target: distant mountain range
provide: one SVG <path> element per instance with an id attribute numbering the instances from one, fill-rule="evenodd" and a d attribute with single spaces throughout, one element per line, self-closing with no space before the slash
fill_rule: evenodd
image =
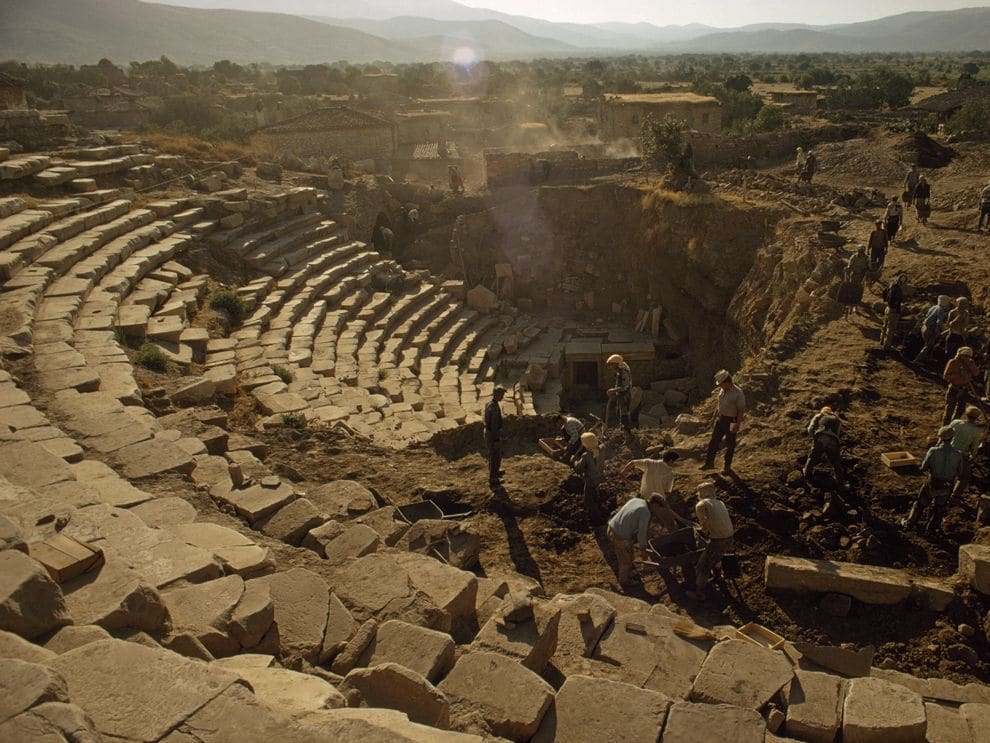
<path id="1" fill-rule="evenodd" d="M 732 53 L 763 52 L 973 51 L 990 49 L 990 7 L 948 11 L 907 13 L 867 22 L 827 26 L 765 23 L 726 30 L 698 24 L 675 26 L 617 22 L 596 24 L 560 23 L 465 6 L 452 0 L 205 0 L 159 0 L 155 3 L 132 0 L 0 0 L 0 58 L 34 62 L 93 63 L 103 56 L 120 63 L 166 56 L 179 64 L 208 64 L 224 58 L 241 63 L 308 64 L 341 60 L 407 62 L 449 59 L 452 47 L 469 44 L 484 58 L 499 59 L 645 53 L 724 52 Z"/>

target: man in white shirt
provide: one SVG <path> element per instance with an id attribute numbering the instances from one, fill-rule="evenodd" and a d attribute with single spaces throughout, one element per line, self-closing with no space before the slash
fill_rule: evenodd
<path id="1" fill-rule="evenodd" d="M 656 493 L 663 495 L 669 494 L 673 489 L 675 474 L 673 469 L 670 465 L 679 458 L 678 452 L 671 450 L 663 452 L 661 459 L 651 459 L 647 458 L 629 461 L 620 472 L 620 476 L 625 477 L 635 469 L 643 473 L 640 483 L 640 497 L 647 499 L 651 494 Z"/>
<path id="2" fill-rule="evenodd" d="M 697 600 L 702 600 L 705 594 L 705 590 L 712 577 L 714 568 L 718 566 L 723 556 L 733 548 L 734 527 L 726 507 L 722 501 L 718 499 L 715 484 L 711 482 L 702 482 L 697 489 L 698 502 L 695 507 L 695 513 L 698 523 L 696 534 L 699 540 L 705 542 L 701 555 L 695 568 L 696 580 L 696 591 L 687 591 L 688 596 Z"/>

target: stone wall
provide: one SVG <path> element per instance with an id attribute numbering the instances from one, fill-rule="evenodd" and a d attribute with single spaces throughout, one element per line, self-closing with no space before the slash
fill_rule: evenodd
<path id="1" fill-rule="evenodd" d="M 693 148 L 696 167 L 727 166 L 742 166 L 749 156 L 761 164 L 793 157 L 798 146 L 808 148 L 822 142 L 843 141 L 865 135 L 865 126 L 845 124 L 841 125 L 830 124 L 816 127 L 794 129 L 778 132 L 731 136 L 694 133 L 688 136 Z"/>
<path id="2" fill-rule="evenodd" d="M 618 173 L 640 164 L 640 158 L 608 158 L 582 157 L 574 150 L 554 150 L 532 153 L 505 151 L 491 149 L 484 152 L 484 166 L 486 183 L 491 187 L 498 187 L 523 184 L 532 182 L 557 184 L 575 182 L 599 176 Z M 531 176 L 531 164 L 539 160 L 547 160 L 552 164 L 549 177 L 544 179 L 542 170 L 538 166 Z"/>
<path id="3" fill-rule="evenodd" d="M 301 158 L 320 157 L 337 157 L 355 161 L 363 160 L 388 161 L 395 155 L 396 143 L 393 128 L 383 126 L 319 131 L 279 132 L 258 131 L 253 138 L 256 145 L 275 154 L 291 154 Z"/>
<path id="4" fill-rule="evenodd" d="M 17 109 L 27 109 L 27 101 L 23 89 L 19 87 L 7 85 L 0 85 L 0 110 Z"/>
<path id="5" fill-rule="evenodd" d="M 61 145 L 72 132 L 71 122 L 63 113 L 44 113 L 31 109 L 15 109 L 13 110 L 0 110 L 0 142 L 15 141 L 28 151 L 44 149 Z"/>

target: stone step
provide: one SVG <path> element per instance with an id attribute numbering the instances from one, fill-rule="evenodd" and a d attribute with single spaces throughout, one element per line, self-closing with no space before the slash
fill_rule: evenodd
<path id="1" fill-rule="evenodd" d="M 846 594 L 864 603 L 882 605 L 897 604 L 909 599 L 915 599 L 928 609 L 942 612 L 953 599 L 954 593 L 950 585 L 940 580 L 914 575 L 904 570 L 867 565 L 775 555 L 766 558 L 764 576 L 766 588 L 813 592 Z"/>

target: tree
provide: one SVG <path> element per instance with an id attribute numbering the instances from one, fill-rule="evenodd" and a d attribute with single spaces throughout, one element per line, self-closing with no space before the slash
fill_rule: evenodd
<path id="1" fill-rule="evenodd" d="M 971 99 L 963 104 L 950 120 L 947 127 L 950 132 L 957 133 L 967 132 L 972 133 L 990 133 L 990 100 L 984 99 Z"/>
<path id="2" fill-rule="evenodd" d="M 752 129 L 757 132 L 768 132 L 777 131 L 788 127 L 788 123 L 787 116 L 782 108 L 778 106 L 769 104 L 763 106 L 759 111 L 753 121 Z"/>
<path id="3" fill-rule="evenodd" d="M 659 170 L 665 164 L 668 169 L 676 162 L 683 152 L 685 123 L 668 115 L 661 121 L 657 121 L 652 115 L 648 115 L 645 119 L 642 126 L 643 148 L 642 146 L 644 164 Z"/>
<path id="4" fill-rule="evenodd" d="M 724 82 L 725 88 L 738 92 L 744 92 L 749 90 L 752 86 L 753 82 L 751 78 L 744 74 L 738 74 L 728 77 Z"/>

